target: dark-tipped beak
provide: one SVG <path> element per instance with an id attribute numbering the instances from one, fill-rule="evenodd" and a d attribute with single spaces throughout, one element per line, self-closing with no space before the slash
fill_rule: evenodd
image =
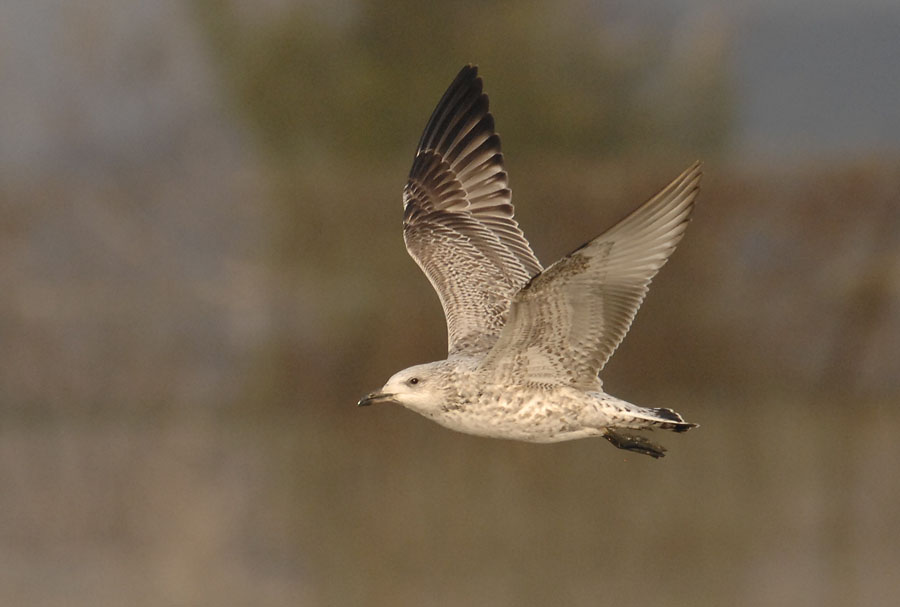
<path id="1" fill-rule="evenodd" d="M 384 402 L 391 402 L 393 399 L 393 394 L 382 393 L 378 392 L 374 392 L 365 396 L 359 400 L 358 405 L 359 407 L 371 405 Z"/>

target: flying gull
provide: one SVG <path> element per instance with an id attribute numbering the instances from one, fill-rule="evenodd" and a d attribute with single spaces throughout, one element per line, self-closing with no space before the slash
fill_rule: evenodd
<path id="1" fill-rule="evenodd" d="M 499 140 L 476 66 L 464 66 L 441 99 L 422 133 L 403 197 L 404 238 L 408 252 L 428 277 L 442 304 L 448 331 L 448 358 L 414 366 L 394 374 L 382 388 L 358 401 L 360 406 L 389 402 L 398 403 L 450 429 L 476 435 L 543 443 L 602 436 L 617 447 L 662 458 L 666 449 L 631 431 L 661 429 L 683 432 L 696 426 L 671 409 L 640 407 L 605 393 L 598 375 L 626 334 L 656 272 L 663 266 L 684 234 L 699 186 L 701 164 L 695 163 L 668 186 L 613 227 L 544 270 L 516 222 Z"/>

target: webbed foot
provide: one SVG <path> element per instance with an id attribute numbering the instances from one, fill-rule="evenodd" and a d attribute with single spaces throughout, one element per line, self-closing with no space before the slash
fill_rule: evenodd
<path id="1" fill-rule="evenodd" d="M 666 449 L 642 436 L 622 433 L 616 430 L 610 429 L 606 429 L 603 437 L 618 448 L 644 454 L 656 458 L 664 457 Z"/>

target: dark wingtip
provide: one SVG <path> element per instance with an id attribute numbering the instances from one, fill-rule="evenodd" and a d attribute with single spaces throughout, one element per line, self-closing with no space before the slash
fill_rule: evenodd
<path id="1" fill-rule="evenodd" d="M 453 82 L 449 88 L 453 88 L 453 86 L 466 81 L 473 81 L 479 78 L 478 75 L 478 66 L 468 62 L 463 68 L 461 68 Z"/>

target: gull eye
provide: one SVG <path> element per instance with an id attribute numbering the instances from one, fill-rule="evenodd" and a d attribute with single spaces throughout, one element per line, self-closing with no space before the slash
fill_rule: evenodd
<path id="1" fill-rule="evenodd" d="M 414 377 L 407 381 L 411 385 L 415 385 L 419 383 L 419 379 L 420 378 Z"/>

